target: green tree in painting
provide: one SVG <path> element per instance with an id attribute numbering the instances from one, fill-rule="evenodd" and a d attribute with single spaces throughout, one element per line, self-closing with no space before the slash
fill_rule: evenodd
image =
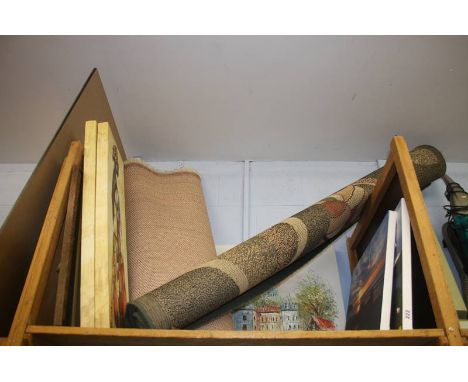
<path id="1" fill-rule="evenodd" d="M 322 318 L 333 321 L 338 317 L 338 310 L 334 294 L 327 284 L 323 282 L 320 278 L 314 275 L 309 275 L 299 283 L 299 287 L 296 296 L 296 300 L 298 304 L 299 316 L 304 325 L 305 329 L 311 330 L 311 318 L 313 317 Z"/>
<path id="2" fill-rule="evenodd" d="M 282 302 L 282 299 L 278 292 L 277 288 L 273 288 L 263 293 L 257 297 L 253 299 L 250 303 L 254 305 L 256 307 L 260 307 L 270 305 L 276 305 L 280 306 Z"/>

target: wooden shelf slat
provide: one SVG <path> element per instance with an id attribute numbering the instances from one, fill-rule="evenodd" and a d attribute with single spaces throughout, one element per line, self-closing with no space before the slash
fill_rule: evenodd
<path id="1" fill-rule="evenodd" d="M 463 341 L 465 346 L 468 346 L 468 329 L 460 329 L 461 337 L 462 335 Z"/>
<path id="2" fill-rule="evenodd" d="M 438 327 L 444 328 L 450 344 L 455 345 L 463 345 L 459 329 L 459 325 L 457 316 L 445 278 L 433 229 L 429 216 L 409 152 L 407 145 L 403 137 L 397 136 L 393 138 L 391 145 L 392 150 L 395 154 L 395 164 L 404 196 L 407 203 L 412 229 L 414 235 L 424 274 L 435 317 Z"/>
<path id="3" fill-rule="evenodd" d="M 444 332 L 442 329 L 391 330 L 384 331 L 376 330 L 348 331 L 295 331 L 287 332 L 233 331 L 185 330 L 135 329 L 116 329 L 38 326 L 30 325 L 25 332 L 31 336 L 33 344 L 46 345 L 257 345 L 395 345 L 433 345 L 446 344 Z"/>
<path id="4" fill-rule="evenodd" d="M 26 327 L 37 315 L 39 307 L 44 291 L 59 238 L 60 232 L 65 215 L 66 205 L 73 166 L 79 166 L 82 160 L 83 152 L 83 148 L 80 141 L 72 141 L 69 151 L 62 165 L 38 241 L 20 299 L 8 337 L 8 345 L 22 345 Z"/>

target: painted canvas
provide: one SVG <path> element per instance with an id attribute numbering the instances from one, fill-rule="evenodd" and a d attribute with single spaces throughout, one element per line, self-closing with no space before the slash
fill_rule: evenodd
<path id="1" fill-rule="evenodd" d="M 345 323 L 345 314 L 335 249 L 331 245 L 299 269 L 267 291 L 232 312 L 234 328 L 236 330 L 276 331 L 319 330 L 337 330 L 344 329 Z"/>
<path id="2" fill-rule="evenodd" d="M 347 316 L 346 329 L 350 330 L 367 329 L 390 329 L 391 298 L 392 292 L 395 245 L 396 211 L 388 211 L 380 225 L 369 242 L 352 273 L 352 278 L 349 302 Z"/>

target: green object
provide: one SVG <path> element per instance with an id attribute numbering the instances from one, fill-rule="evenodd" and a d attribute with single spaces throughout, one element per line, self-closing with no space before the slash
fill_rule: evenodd
<path id="1" fill-rule="evenodd" d="M 444 175 L 443 179 L 446 184 L 446 188 L 445 195 L 450 204 L 443 207 L 447 210 L 448 222 L 442 226 L 442 231 L 444 239 L 444 243 L 448 249 L 453 262 L 456 268 L 460 278 L 463 297 L 466 305 L 468 302 L 468 194 L 459 184 L 455 182 L 448 175 Z"/>
<path id="2" fill-rule="evenodd" d="M 465 274 L 468 274 L 468 193 L 461 187 L 459 183 L 454 182 L 448 175 L 444 175 L 443 179 L 446 184 L 446 188 L 445 195 L 450 204 L 443 207 L 446 209 L 449 220 L 448 224 L 450 228 L 455 234 L 454 239 L 457 242 L 452 245 L 457 248 L 457 255 L 462 263 Z"/>
<path id="3" fill-rule="evenodd" d="M 461 243 L 461 246 L 463 250 L 463 256 L 467 257 L 468 259 L 468 215 L 455 215 L 453 218 L 453 228 L 454 228 Z M 468 270 L 466 266 L 465 268 L 465 272 Z"/>

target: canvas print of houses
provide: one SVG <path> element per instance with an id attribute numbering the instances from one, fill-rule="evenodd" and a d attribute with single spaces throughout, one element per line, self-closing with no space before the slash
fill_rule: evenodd
<path id="1" fill-rule="evenodd" d="M 232 312 L 234 328 L 235 330 L 276 331 L 320 330 L 339 330 L 345 328 L 345 313 L 335 250 L 332 245 L 323 251 L 298 270 L 267 291 Z"/>

